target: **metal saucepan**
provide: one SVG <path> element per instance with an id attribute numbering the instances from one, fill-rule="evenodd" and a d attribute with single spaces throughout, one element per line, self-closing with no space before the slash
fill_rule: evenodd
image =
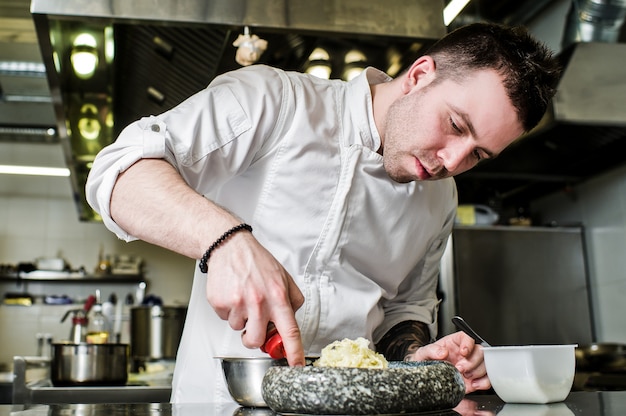
<path id="1" fill-rule="evenodd" d="M 145 305 L 131 308 L 131 320 L 130 324 L 131 330 L 131 358 L 144 360 L 175 359 L 179 343 L 181 339 L 187 311 L 187 306 L 177 306 Z"/>
<path id="2" fill-rule="evenodd" d="M 97 344 L 80 343 L 76 344 L 52 344 L 51 371 L 51 381 L 54 386 L 105 386 L 122 385 L 126 383 L 128 376 L 128 364 L 129 348 L 128 344 Z"/>
<path id="3" fill-rule="evenodd" d="M 588 372 L 608 372 L 615 373 L 617 372 L 626 373 L 626 344 L 614 343 L 594 343 L 586 345 L 582 345 L 576 348 L 576 359 L 577 371 Z"/>

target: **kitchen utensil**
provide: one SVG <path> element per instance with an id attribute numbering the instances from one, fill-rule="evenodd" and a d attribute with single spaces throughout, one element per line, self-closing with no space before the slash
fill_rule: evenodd
<path id="1" fill-rule="evenodd" d="M 128 354 L 129 348 L 128 344 L 114 344 L 61 343 L 52 345 L 51 374 L 51 381 L 54 386 L 107 386 L 122 385 L 126 383 L 128 376 Z"/>
<path id="2" fill-rule="evenodd" d="M 243 406 L 258 407 L 267 407 L 262 395 L 262 383 L 264 375 L 269 368 L 275 366 L 287 366 L 286 360 L 276 360 L 269 357 L 218 357 L 220 359 L 229 392 L 235 401 Z"/>
<path id="3" fill-rule="evenodd" d="M 68 339 L 70 342 L 77 343 L 86 342 L 88 319 L 83 310 L 79 309 L 72 310 L 68 310 L 61 319 L 62 324 L 71 313 L 72 317 L 71 321 L 72 325 L 70 330 Z"/>
<path id="4" fill-rule="evenodd" d="M 271 358 L 276 359 L 280 359 L 285 358 L 285 352 L 282 338 L 275 327 L 273 323 L 269 323 L 267 330 L 267 334 L 265 343 L 260 347 L 261 351 L 269 354 Z"/>
<path id="5" fill-rule="evenodd" d="M 407 414 L 452 409 L 464 398 L 465 386 L 460 374 L 452 364 L 442 361 L 425 361 L 423 362 L 392 362 L 387 369 L 306 366 L 302 367 L 273 366 L 268 368 L 262 383 L 262 395 L 265 402 L 275 412 L 281 414 L 318 414 L 322 415 L 337 414 L 362 415 L 379 414 Z"/>
<path id="6" fill-rule="evenodd" d="M 76 344 L 86 341 L 88 321 L 88 315 L 96 300 L 95 295 L 90 295 L 87 299 L 82 309 L 73 309 L 66 311 L 61 320 L 61 324 L 66 320 L 69 315 L 72 314 L 72 325 L 69 337 L 69 341 Z"/>
<path id="7" fill-rule="evenodd" d="M 453 324 L 460 330 L 464 332 L 471 337 L 478 343 L 484 347 L 490 347 L 490 344 L 485 341 L 477 332 L 473 330 L 470 326 L 464 319 L 459 316 L 454 316 L 452 319 Z"/>
<path id="8" fill-rule="evenodd" d="M 572 387 L 575 373 L 575 345 L 530 345 L 526 346 L 515 346 L 483 347 L 484 359 L 488 376 L 497 395 L 504 401 L 510 403 L 549 403 L 563 401 L 568 395 Z"/>
<path id="9" fill-rule="evenodd" d="M 175 359 L 179 343 L 181 338 L 187 310 L 186 306 L 143 305 L 131 308 L 131 320 L 130 324 L 131 338 L 131 355 L 134 359 L 143 360 L 168 359 Z"/>
<path id="10" fill-rule="evenodd" d="M 616 343 L 591 343 L 593 344 L 582 345 L 577 348 L 575 352 L 577 370 L 583 372 L 616 373 L 626 373 L 626 344 Z"/>

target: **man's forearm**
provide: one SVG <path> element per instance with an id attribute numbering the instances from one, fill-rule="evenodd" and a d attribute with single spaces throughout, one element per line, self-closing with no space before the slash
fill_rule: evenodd
<path id="1" fill-rule="evenodd" d="M 404 361 L 407 357 L 415 352 L 419 348 L 430 343 L 430 333 L 426 324 L 416 321 L 405 321 L 396 325 L 386 333 L 376 346 L 377 351 L 384 355 L 390 361 Z"/>
<path id="2" fill-rule="evenodd" d="M 119 176 L 112 194 L 110 207 L 112 218 L 128 233 L 147 242 L 158 245 L 189 257 L 199 259 L 210 244 L 226 231 L 240 222 L 236 217 L 189 188 L 173 167 L 163 159 L 142 159 Z"/>

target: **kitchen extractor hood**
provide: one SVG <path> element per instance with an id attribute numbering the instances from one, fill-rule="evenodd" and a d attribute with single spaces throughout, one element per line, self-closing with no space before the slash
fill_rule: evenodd
<path id="1" fill-rule="evenodd" d="M 561 53 L 566 65 L 557 92 L 546 115 L 538 127 L 510 146 L 495 159 L 485 162 L 456 178 L 462 203 L 483 203 L 524 206 L 532 199 L 560 189 L 566 189 L 608 169 L 626 163 L 626 55 L 626 44 L 616 43 L 577 43 Z"/>
<path id="2" fill-rule="evenodd" d="M 312 62 L 311 53 L 321 47 L 329 55 L 324 59 L 332 78 L 342 78 L 344 71 L 356 66 L 373 65 L 395 75 L 413 61 L 428 46 L 447 32 L 442 19 L 443 2 L 428 0 L 394 0 L 390 2 L 363 2 L 359 0 L 214 0 L 209 2 L 202 0 L 127 1 L 33 0 L 31 7 L 56 112 L 58 133 L 65 148 L 81 221 L 100 220 L 85 202 L 84 185 L 92 161 L 99 150 L 113 141 L 122 128 L 140 117 L 165 111 L 206 86 L 216 75 L 238 67 L 233 42 L 243 33 L 251 32 L 269 43 L 258 62 L 290 70 L 305 71 Z M 83 56 L 93 66 L 80 72 L 74 61 Z M 357 61 L 346 61 L 353 51 L 359 52 Z"/>
<path id="3" fill-rule="evenodd" d="M 0 1 L 0 143 L 26 142 L 30 143 L 57 144 L 58 140 L 55 127 L 56 123 L 53 106 L 51 102 L 45 67 L 41 61 L 41 56 L 35 34 L 35 29 L 29 10 L 29 0 L 14 0 L 10 1 Z"/>
<path id="4" fill-rule="evenodd" d="M 626 8 L 626 0 L 600 1 L 588 0 L 584 2 L 574 1 L 563 38 L 564 49 L 558 55 L 564 67 L 556 94 L 539 126 L 506 149 L 498 158 L 480 164 L 473 169 L 457 177 L 460 203 L 485 203 L 501 209 L 510 208 L 514 210 L 527 208 L 531 200 L 554 192 L 571 190 L 573 186 L 610 169 L 626 163 L 626 54 L 626 44 L 618 42 Z"/>

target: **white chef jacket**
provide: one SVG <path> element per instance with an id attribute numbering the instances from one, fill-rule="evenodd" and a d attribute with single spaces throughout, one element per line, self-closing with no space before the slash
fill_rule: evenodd
<path id="1" fill-rule="evenodd" d="M 111 219 L 109 211 L 110 196 L 117 176 L 140 158 L 163 158 L 173 164 L 192 188 L 235 213 L 254 228 L 254 234 L 296 280 L 306 300 L 296 314 L 306 354 L 315 355 L 331 341 L 362 336 L 376 342 L 397 323 L 411 319 L 428 323 L 433 337 L 436 333 L 437 296 L 436 291 L 439 261 L 452 228 L 457 199 L 453 178 L 400 184 L 390 179 L 383 167 L 379 136 L 374 122 L 369 84 L 389 81 L 385 74 L 371 67 L 351 82 L 319 79 L 313 76 L 256 65 L 218 76 L 209 87 L 162 115 L 143 118 L 125 129 L 115 143 L 100 151 L 87 181 L 87 201 L 102 215 L 105 225 L 126 241 L 134 240 Z M 206 276 L 196 268 L 186 322 L 177 357 L 172 396 L 172 402 L 232 402 L 226 389 L 219 361 L 212 357 L 264 355 L 259 351 L 244 348 L 239 333 L 218 317 L 205 299 Z"/>

